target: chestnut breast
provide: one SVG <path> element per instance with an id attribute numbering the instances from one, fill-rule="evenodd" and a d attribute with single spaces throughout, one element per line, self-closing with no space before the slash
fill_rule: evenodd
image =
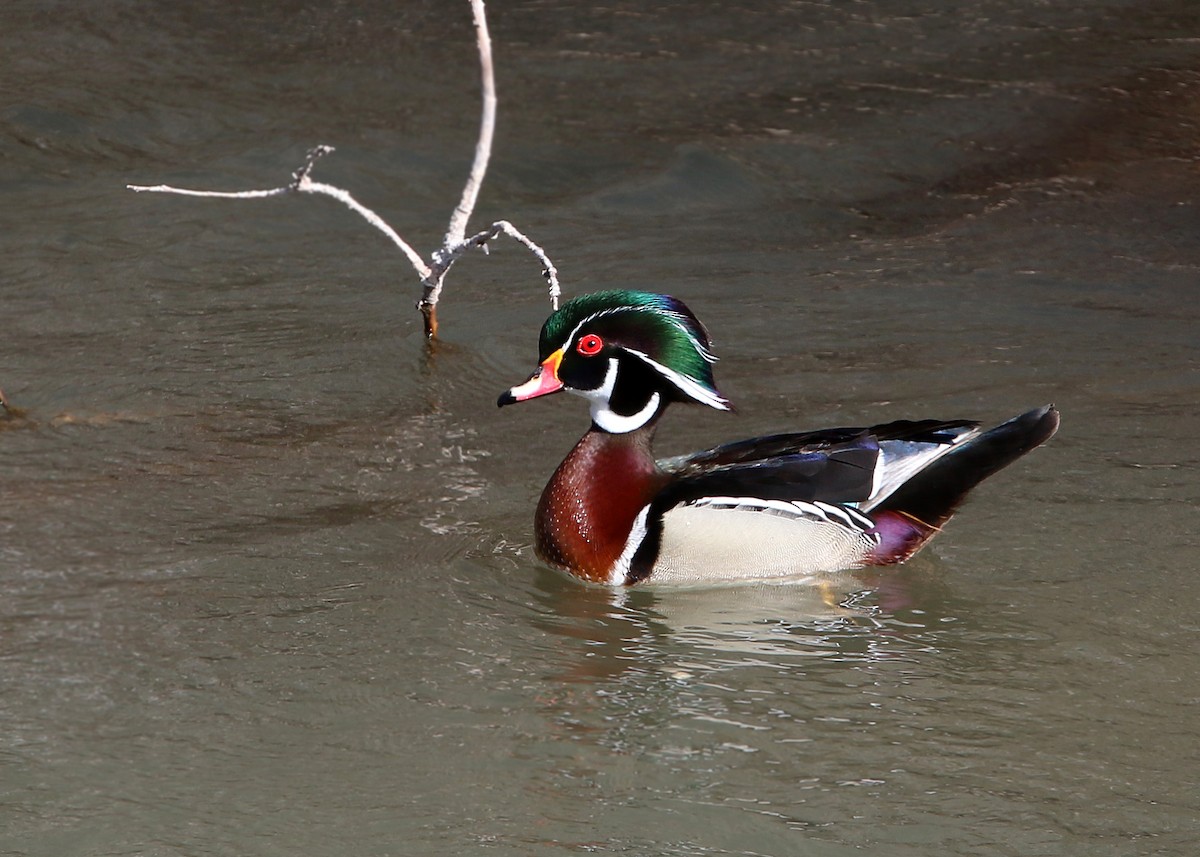
<path id="1" fill-rule="evenodd" d="M 592 582 L 607 582 L 609 571 L 620 555 L 638 513 L 668 481 L 668 475 L 658 468 L 650 452 L 651 426 L 624 434 L 611 434 L 592 428 L 579 442 L 557 469 L 541 495 L 535 521 L 536 551 L 543 560 Z"/>

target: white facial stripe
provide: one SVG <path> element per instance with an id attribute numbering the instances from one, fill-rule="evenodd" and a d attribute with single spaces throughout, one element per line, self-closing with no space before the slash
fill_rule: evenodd
<path id="1" fill-rule="evenodd" d="M 583 327 L 601 317 L 626 312 L 653 312 L 671 321 L 679 330 L 685 334 L 698 353 L 709 363 L 715 363 L 717 359 L 694 334 L 686 322 L 684 316 L 678 312 L 647 307 L 633 306 L 619 306 L 594 313 L 581 320 L 561 344 L 561 348 L 566 349 Z"/>
<path id="2" fill-rule="evenodd" d="M 575 338 L 582 328 L 599 317 L 621 311 L 627 311 L 630 309 L 623 307 L 619 308 L 606 310 L 590 315 L 581 320 L 563 341 L 560 347 L 565 350 Z"/>
<path id="3" fill-rule="evenodd" d="M 706 405 L 721 410 L 729 410 L 730 406 L 727 400 L 711 391 L 695 380 L 657 362 L 644 353 L 629 349 L 625 349 L 628 353 L 637 357 L 649 365 L 665 377 L 686 395 Z"/>

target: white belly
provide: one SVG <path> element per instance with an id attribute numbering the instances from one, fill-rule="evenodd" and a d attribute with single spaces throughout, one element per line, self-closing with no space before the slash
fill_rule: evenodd
<path id="1" fill-rule="evenodd" d="M 860 565 L 874 543 L 860 532 L 813 519 L 788 517 L 756 511 L 698 506 L 680 506 L 672 509 L 664 516 L 660 553 L 650 576 L 651 583 L 691 583 L 733 580 L 813 577 Z"/>

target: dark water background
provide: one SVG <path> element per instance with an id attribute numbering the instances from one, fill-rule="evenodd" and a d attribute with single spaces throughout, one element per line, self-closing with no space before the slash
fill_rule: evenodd
<path id="1" fill-rule="evenodd" d="M 536 264 L 513 244 L 454 269 L 442 304 L 443 346 L 428 359 L 413 304 L 419 290 L 403 258 L 353 214 L 322 198 L 225 202 L 130 194 L 126 182 L 238 189 L 279 185 L 315 143 L 337 145 L 316 176 L 351 189 L 424 250 L 437 245 L 471 159 L 479 106 L 467 2 L 12 2 L 0 10 L 0 382 L 19 413 L 0 420 L 0 855 L 412 855 L 609 853 L 643 855 L 1192 855 L 1200 838 L 1200 578 L 1198 563 L 1200 5 L 1186 1 L 498 2 L 491 5 L 501 105 L 494 159 L 474 223 L 509 218 L 552 253 L 569 295 L 603 287 L 645 286 L 684 297 L 717 338 L 719 382 L 739 415 L 675 411 L 659 433 L 664 455 L 756 433 L 906 417 L 998 419 L 1050 400 L 1063 409 L 1063 430 L 1051 444 L 986 484 L 932 548 L 894 574 L 848 579 L 840 606 L 794 587 L 612 593 L 583 588 L 540 568 L 528 547 L 536 492 L 585 425 L 582 403 L 564 398 L 496 411 L 495 395 L 530 372 L 547 303 Z"/>

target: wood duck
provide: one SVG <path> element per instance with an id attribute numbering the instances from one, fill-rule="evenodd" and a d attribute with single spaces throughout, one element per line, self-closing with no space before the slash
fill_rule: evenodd
<path id="1" fill-rule="evenodd" d="M 664 295 L 622 290 L 592 293 L 570 300 L 548 318 L 539 335 L 540 365 L 529 379 L 499 396 L 499 407 L 567 390 L 589 401 L 592 425 L 555 472 L 541 495 L 535 518 L 536 552 L 543 560 L 586 581 L 603 584 L 686 583 L 814 577 L 842 569 L 904 562 L 938 532 L 974 485 L 1050 438 L 1059 426 L 1058 412 L 1048 404 L 984 432 L 974 421 L 899 421 L 868 427 L 838 428 L 751 438 L 661 462 L 652 457 L 651 442 L 659 419 L 671 402 L 690 402 L 730 411 L 730 404 L 713 383 L 711 341 L 700 321 L 680 300 Z"/>

